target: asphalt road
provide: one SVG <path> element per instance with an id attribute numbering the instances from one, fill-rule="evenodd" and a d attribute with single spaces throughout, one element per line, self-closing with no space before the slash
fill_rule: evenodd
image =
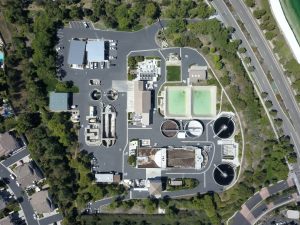
<path id="1" fill-rule="evenodd" d="M 2 164 L 6 167 L 10 166 L 11 165 L 25 157 L 29 155 L 30 154 L 27 148 L 24 148 L 24 149 L 15 154 L 8 158 L 3 161 L 2 160 Z"/>
<path id="2" fill-rule="evenodd" d="M 271 48 L 263 35 L 254 18 L 246 6 L 243 1 L 237 0 L 230 0 L 234 9 L 235 9 L 236 13 L 244 24 L 251 36 L 261 55 L 264 59 L 264 63 L 267 65 L 270 72 L 279 91 L 290 116 L 293 122 L 293 125 L 300 135 L 300 112 L 298 104 L 295 99 L 291 86 L 288 82 L 283 70 L 281 66 L 276 59 Z"/>
<path id="3" fill-rule="evenodd" d="M 268 93 L 268 99 L 272 101 L 273 105 L 273 109 L 276 109 L 278 117 L 282 119 L 283 123 L 282 127 L 285 134 L 291 136 L 291 141 L 294 145 L 294 146 L 300 156 L 300 140 L 299 136 L 300 132 L 300 115 L 298 107 L 294 103 L 294 97 L 289 96 L 290 89 L 286 84 L 285 86 L 284 76 L 274 64 L 273 55 L 265 48 L 267 48 L 263 40 L 255 30 L 254 25 L 248 25 L 254 22 L 244 14 L 247 14 L 244 9 L 243 14 L 240 8 L 236 8 L 237 13 L 243 15 L 242 18 L 246 21 L 243 21 L 247 28 L 249 32 L 253 35 L 257 34 L 254 39 L 259 51 L 261 51 L 264 58 L 265 63 L 270 67 L 271 74 L 277 87 L 277 90 L 280 94 L 288 110 L 293 122 L 291 122 L 284 112 L 282 108 L 277 99 L 276 94 L 273 87 L 270 83 L 251 46 L 249 42 L 241 30 L 231 12 L 223 1 L 224 0 L 213 0 L 212 4 L 215 8 L 219 14 L 219 15 L 225 24 L 235 28 L 234 38 L 242 40 L 242 47 L 245 47 L 247 49 L 246 56 L 251 57 L 252 63 L 255 68 L 253 75 L 254 80 L 257 84 L 260 91 L 263 92 L 263 91 Z"/>
<path id="4" fill-rule="evenodd" d="M 41 225 L 45 225 L 52 224 L 55 222 L 61 221 L 63 218 L 61 214 L 56 214 L 51 216 L 50 216 L 39 220 L 39 224 Z"/>
<path id="5" fill-rule="evenodd" d="M 0 173 L 2 178 L 7 178 L 9 181 L 9 183 L 7 184 L 14 194 L 16 199 L 21 199 L 20 202 L 20 204 L 25 216 L 27 224 L 30 225 L 38 225 L 39 223 L 33 217 L 34 211 L 27 197 L 27 195 L 23 194 L 23 190 L 18 185 L 17 187 L 16 181 L 11 179 L 10 177 L 10 173 L 5 166 L 3 166 L 0 162 Z"/>

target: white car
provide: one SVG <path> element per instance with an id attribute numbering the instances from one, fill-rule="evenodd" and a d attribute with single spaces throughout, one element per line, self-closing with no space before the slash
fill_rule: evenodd
<path id="1" fill-rule="evenodd" d="M 33 219 L 36 220 L 37 220 L 37 215 L 35 214 L 33 214 Z"/>
<path id="2" fill-rule="evenodd" d="M 104 69 L 105 62 L 104 64 L 104 62 L 100 62 L 100 68 L 103 69 Z"/>
<path id="3" fill-rule="evenodd" d="M 89 27 L 87 23 L 87 22 L 84 21 L 83 23 L 86 29 L 87 28 Z"/>
<path id="4" fill-rule="evenodd" d="M 17 186 L 20 186 L 20 184 L 16 181 Z"/>
<path id="5" fill-rule="evenodd" d="M 110 61 L 111 60 L 116 59 L 116 57 L 114 56 L 109 56 Z"/>
<path id="6" fill-rule="evenodd" d="M 112 46 L 110 46 L 110 50 L 116 50 L 116 47 Z"/>
<path id="7" fill-rule="evenodd" d="M 72 104 L 71 109 L 75 109 L 79 106 L 76 105 L 73 105 Z"/>
<path id="8" fill-rule="evenodd" d="M 10 174 L 10 178 L 13 180 L 17 179 L 16 178 L 14 174 Z"/>

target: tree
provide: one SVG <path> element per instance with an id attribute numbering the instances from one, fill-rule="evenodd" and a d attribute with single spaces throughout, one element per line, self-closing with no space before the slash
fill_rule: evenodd
<path id="1" fill-rule="evenodd" d="M 254 17 L 257 19 L 260 19 L 262 16 L 266 14 L 266 10 L 264 9 L 256 9 L 255 11 L 254 9 L 253 15 L 254 13 Z"/>
<path id="2" fill-rule="evenodd" d="M 273 106 L 272 101 L 268 100 L 265 102 L 265 106 L 268 108 L 271 108 Z"/>
<path id="3" fill-rule="evenodd" d="M 204 46 L 203 48 L 202 46 L 202 52 L 205 56 L 206 55 L 209 53 L 210 49 L 208 46 Z"/>
<path id="4" fill-rule="evenodd" d="M 255 6 L 255 1 L 253 0 L 245 0 L 245 4 L 249 7 L 251 7 L 251 8 Z"/>
<path id="5" fill-rule="evenodd" d="M 38 114 L 28 113 L 23 113 L 18 116 L 17 121 L 16 129 L 21 135 L 21 133 L 25 133 L 26 131 L 35 127 L 40 123 L 40 119 Z"/>
<path id="6" fill-rule="evenodd" d="M 238 49 L 239 53 L 245 53 L 247 51 L 246 48 L 243 47 Z"/>
<path id="7" fill-rule="evenodd" d="M 265 33 L 266 37 L 267 40 L 271 40 L 275 37 L 276 37 L 277 34 L 275 32 L 271 32 L 269 31 Z"/>
<path id="8" fill-rule="evenodd" d="M 277 116 L 277 110 L 274 109 L 269 112 L 272 117 L 273 115 L 273 117 Z"/>
<path id="9" fill-rule="evenodd" d="M 154 19 L 158 18 L 160 14 L 160 10 L 158 6 L 158 5 L 153 2 L 150 2 L 146 4 L 145 11 L 145 15 L 147 18 Z"/>
<path id="10" fill-rule="evenodd" d="M 246 57 L 244 60 L 244 61 L 246 64 L 250 64 L 251 62 L 251 58 L 250 57 Z"/>
<path id="11" fill-rule="evenodd" d="M 254 66 L 249 66 L 248 69 L 249 72 L 254 72 L 255 68 Z"/>
<path id="12" fill-rule="evenodd" d="M 261 95 L 262 98 L 266 98 L 268 95 L 268 93 L 266 92 L 262 92 Z"/>
<path id="13" fill-rule="evenodd" d="M 136 155 L 132 155 L 128 157 L 128 164 L 131 164 L 129 165 L 135 166 L 136 164 L 136 159 L 137 161 Z"/>

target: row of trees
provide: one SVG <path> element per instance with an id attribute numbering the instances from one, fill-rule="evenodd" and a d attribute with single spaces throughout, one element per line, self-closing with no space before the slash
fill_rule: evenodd
<path id="1" fill-rule="evenodd" d="M 300 91 L 300 76 L 299 78 L 300 67 L 299 63 L 295 60 L 291 52 L 287 52 L 286 49 L 288 48 L 287 44 L 284 39 L 277 27 L 269 6 L 268 0 L 263 0 L 261 6 L 263 7 L 259 7 L 255 0 L 245 0 L 246 5 L 253 8 L 253 14 L 255 18 L 259 20 L 260 24 L 260 28 L 264 31 L 266 39 L 272 41 L 274 47 L 274 51 L 278 54 L 280 58 L 280 62 L 284 67 L 286 71 L 285 74 L 290 77 L 294 81 L 292 87 L 299 93 Z M 300 94 L 296 95 L 296 100 L 300 103 Z"/>

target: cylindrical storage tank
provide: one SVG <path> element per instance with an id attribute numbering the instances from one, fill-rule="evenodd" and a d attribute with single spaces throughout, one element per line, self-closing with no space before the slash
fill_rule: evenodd
<path id="1" fill-rule="evenodd" d="M 161 131 L 164 136 L 170 138 L 176 136 L 179 130 L 179 127 L 177 121 L 173 120 L 167 120 L 163 122 L 161 126 Z"/>
<path id="2" fill-rule="evenodd" d="M 235 130 L 235 124 L 231 117 L 224 116 L 220 116 L 214 123 L 213 128 L 215 135 L 219 137 L 220 138 L 225 139 L 230 138 L 233 134 Z"/>
<path id="3" fill-rule="evenodd" d="M 216 183 L 222 186 L 227 186 L 231 184 L 234 179 L 235 175 L 235 172 L 233 166 L 227 163 L 223 163 L 225 164 L 221 164 L 215 167 L 213 174 L 214 179 Z"/>
<path id="4" fill-rule="evenodd" d="M 188 122 L 185 127 L 186 133 L 188 136 L 194 138 L 199 137 L 203 134 L 204 128 L 201 122 L 197 120 L 192 120 Z"/>

